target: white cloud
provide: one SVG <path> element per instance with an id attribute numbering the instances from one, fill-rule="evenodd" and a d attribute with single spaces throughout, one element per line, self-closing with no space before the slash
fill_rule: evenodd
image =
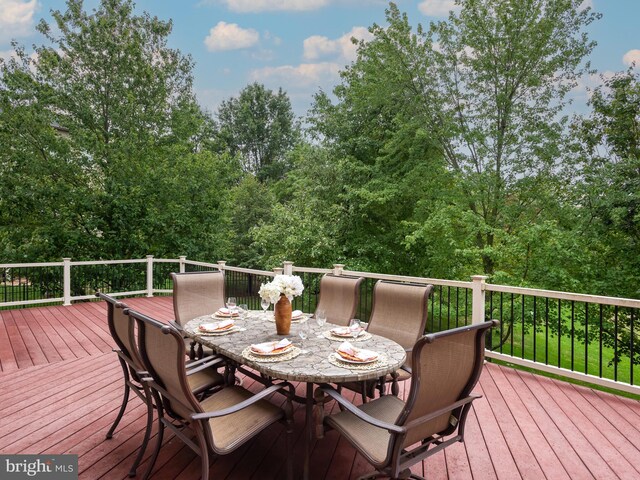
<path id="1" fill-rule="evenodd" d="M 640 69 L 640 49 L 632 49 L 625 53 L 623 57 L 623 63 L 626 65 L 631 66 L 635 61 L 635 64 L 636 68 Z"/>
<path id="2" fill-rule="evenodd" d="M 243 13 L 269 11 L 306 11 L 319 9 L 329 4 L 331 0 L 222 0 L 231 11 Z"/>
<path id="3" fill-rule="evenodd" d="M 373 38 L 372 34 L 364 27 L 353 27 L 351 31 L 336 39 L 332 40 L 324 36 L 315 35 L 305 39 L 303 44 L 304 50 L 303 57 L 308 60 L 315 60 L 319 58 L 336 55 L 340 61 L 350 62 L 356 59 L 357 53 L 357 46 L 352 43 L 351 38 L 353 37 L 359 40 L 369 41 Z"/>
<path id="4" fill-rule="evenodd" d="M 209 35 L 205 38 L 204 43 L 209 51 L 223 51 L 249 48 L 257 44 L 259 40 L 259 34 L 256 30 L 240 28 L 237 24 L 220 21 L 216 26 L 210 29 Z"/>
<path id="5" fill-rule="evenodd" d="M 8 39 L 15 36 L 26 36 L 33 32 L 33 18 L 36 11 L 39 7 L 38 0 L 23 1 L 21 0 L 0 0 L 0 39 Z"/>
<path id="6" fill-rule="evenodd" d="M 419 9 L 424 15 L 438 17 L 448 16 L 449 12 L 452 10 L 459 10 L 460 7 L 455 5 L 455 0 L 423 0 L 418 6 Z"/>
<path id="7" fill-rule="evenodd" d="M 594 8 L 593 0 L 583 0 L 583 1 L 580 6 L 579 9 L 582 10 L 586 9 L 587 7 L 593 10 Z"/>
<path id="8" fill-rule="evenodd" d="M 252 70 L 250 73 L 251 80 L 265 83 L 283 85 L 289 87 L 303 87 L 325 85 L 329 82 L 337 80 L 339 76 L 340 64 L 329 62 L 322 62 L 320 63 L 304 63 L 297 66 L 286 65 L 274 67 L 268 67 Z"/>

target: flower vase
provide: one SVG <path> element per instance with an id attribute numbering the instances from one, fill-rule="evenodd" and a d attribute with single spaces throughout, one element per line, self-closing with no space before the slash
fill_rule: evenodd
<path id="1" fill-rule="evenodd" d="M 279 300 L 276 303 L 274 307 L 274 314 L 277 332 L 278 335 L 287 335 L 290 333 L 290 329 L 292 316 L 292 308 L 291 303 L 285 295 L 281 295 Z"/>

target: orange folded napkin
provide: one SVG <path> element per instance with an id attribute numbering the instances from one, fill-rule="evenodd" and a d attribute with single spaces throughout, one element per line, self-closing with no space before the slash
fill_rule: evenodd
<path id="1" fill-rule="evenodd" d="M 294 310 L 292 313 L 292 319 L 298 319 L 302 317 L 303 316 L 303 312 L 300 310 Z"/>
<path id="2" fill-rule="evenodd" d="M 378 358 L 378 353 L 369 350 L 361 349 L 354 347 L 348 342 L 343 342 L 338 348 L 337 352 L 342 358 L 353 361 L 358 362 L 367 362 L 372 361 Z"/>
<path id="3" fill-rule="evenodd" d="M 199 330 L 203 332 L 217 332 L 224 331 L 228 330 L 234 326 L 234 320 L 223 320 L 223 321 L 212 323 L 208 323 L 199 325 Z"/>
<path id="4" fill-rule="evenodd" d="M 271 342 L 266 342 L 258 344 L 251 345 L 251 350 L 256 353 L 262 354 L 266 354 L 283 352 L 292 347 L 291 341 L 286 338 L 278 342 L 273 341 Z"/>
<path id="5" fill-rule="evenodd" d="M 216 311 L 215 315 L 221 317 L 226 317 L 239 316 L 238 312 L 234 312 L 232 313 L 229 309 L 225 307 L 222 307 Z"/>

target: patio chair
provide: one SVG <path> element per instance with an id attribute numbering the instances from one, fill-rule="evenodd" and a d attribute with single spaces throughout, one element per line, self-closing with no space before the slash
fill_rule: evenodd
<path id="1" fill-rule="evenodd" d="M 200 316 L 214 313 L 220 308 L 225 306 L 225 289 L 224 274 L 220 271 L 205 271 L 207 272 L 170 273 L 173 283 L 173 300 L 175 320 L 174 326 L 180 331 L 185 324 L 191 320 Z M 189 358 L 203 357 L 202 345 L 199 345 L 197 355 L 195 349 L 197 343 L 186 337 L 185 342 L 189 347 Z"/>
<path id="2" fill-rule="evenodd" d="M 395 396 L 385 395 L 357 407 L 348 401 L 329 385 L 319 387 L 320 392 L 336 400 L 344 410 L 324 418 L 324 425 L 336 430 L 357 449 L 376 470 L 373 474 L 363 475 L 360 479 L 387 477 L 394 479 L 421 478 L 410 471 L 410 467 L 454 443 L 464 441 L 465 422 L 472 402 L 481 396 L 471 393 L 479 378 L 484 364 L 485 335 L 490 328 L 499 323 L 494 321 L 458 328 L 424 336 L 417 341 L 413 349 L 411 386 L 406 402 Z"/>
<path id="3" fill-rule="evenodd" d="M 412 350 L 415 343 L 425 332 L 428 310 L 428 299 L 433 289 L 433 285 L 402 283 L 379 280 L 376 284 L 373 291 L 373 303 L 367 331 L 395 341 L 405 348 L 407 355 L 406 362 L 401 368 L 378 381 L 357 382 L 342 384 L 341 386 L 361 393 L 364 403 L 369 398 L 373 398 L 376 385 L 382 396 L 386 385 L 390 381 L 392 394 L 397 396 L 399 392 L 399 381 L 405 381 L 411 377 L 411 362 Z"/>
<path id="4" fill-rule="evenodd" d="M 125 412 L 131 390 L 147 405 L 147 423 L 144 438 L 139 452 L 129 472 L 130 477 L 134 477 L 148 443 L 153 422 L 153 410 L 154 406 L 151 393 L 145 383 L 141 381 L 141 377 L 147 374 L 140 356 L 135 333 L 135 323 L 123 312 L 128 306 L 112 297 L 97 291 L 96 296 L 106 301 L 107 307 L 107 320 L 110 333 L 117 347 L 114 351 L 117 355 L 123 372 L 124 384 L 124 392 L 121 406 L 115 420 L 106 435 L 106 439 L 111 439 Z M 208 358 L 198 364 L 194 363 L 188 366 L 191 373 L 188 378 L 188 385 L 195 394 L 200 394 L 222 384 L 224 378 L 212 368 L 197 368 L 203 365 L 208 365 L 222 363 L 221 359 Z"/>
<path id="5" fill-rule="evenodd" d="M 350 321 L 355 315 L 357 309 L 361 284 L 364 278 L 344 275 L 340 275 L 326 274 L 321 278 L 319 300 L 315 311 L 324 310 L 326 314 L 327 321 L 340 326 L 348 326 Z"/>
<path id="6" fill-rule="evenodd" d="M 274 384 L 255 394 L 242 387 L 234 385 L 228 386 L 201 401 L 196 398 L 188 387 L 184 363 L 185 345 L 180 335 L 176 330 L 130 308 L 125 312 L 137 321 L 141 355 L 149 376 L 143 379 L 161 400 L 158 404 L 158 431 L 156 448 L 152 456 L 145 478 L 151 473 L 162 445 L 164 428 L 168 428 L 189 447 L 201 456 L 202 478 L 209 479 L 209 452 L 219 455 L 231 453 L 265 429 L 276 422 L 284 423 L 286 428 L 286 458 L 288 479 L 292 478 L 292 448 L 291 436 L 293 432 L 292 411 L 292 399 L 295 393 L 292 385 L 286 382 Z M 277 391 L 287 396 L 284 410 L 265 399 Z M 195 441 L 184 433 L 189 428 L 195 433 Z"/>

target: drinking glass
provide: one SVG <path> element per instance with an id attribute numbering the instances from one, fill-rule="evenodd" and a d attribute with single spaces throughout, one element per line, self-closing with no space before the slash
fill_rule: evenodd
<path id="1" fill-rule="evenodd" d="M 227 307 L 229 310 L 232 316 L 233 316 L 234 313 L 237 312 L 236 303 L 236 298 L 234 297 L 228 297 L 227 302 Z"/>
<path id="2" fill-rule="evenodd" d="M 308 339 L 310 327 L 309 326 L 308 320 L 306 320 L 301 322 L 298 325 L 298 335 L 301 339 L 301 354 L 305 354 L 310 352 L 304 348 L 304 342 L 307 337 Z"/>
<path id="3" fill-rule="evenodd" d="M 361 323 L 359 319 L 350 319 L 349 327 L 353 338 L 357 339 L 360 334 L 362 330 Z"/>
<path id="4" fill-rule="evenodd" d="M 248 308 L 247 304 L 242 304 L 238 306 L 238 307 L 240 319 L 245 320 L 247 316 L 248 312 Z"/>
<path id="5" fill-rule="evenodd" d="M 319 327 L 323 327 L 326 321 L 326 312 L 323 310 L 317 310 L 315 316 L 316 322 Z"/>
<path id="6" fill-rule="evenodd" d="M 267 299 L 261 299 L 261 308 L 262 308 L 264 313 L 263 317 L 266 318 L 266 313 L 270 306 L 270 301 Z"/>

